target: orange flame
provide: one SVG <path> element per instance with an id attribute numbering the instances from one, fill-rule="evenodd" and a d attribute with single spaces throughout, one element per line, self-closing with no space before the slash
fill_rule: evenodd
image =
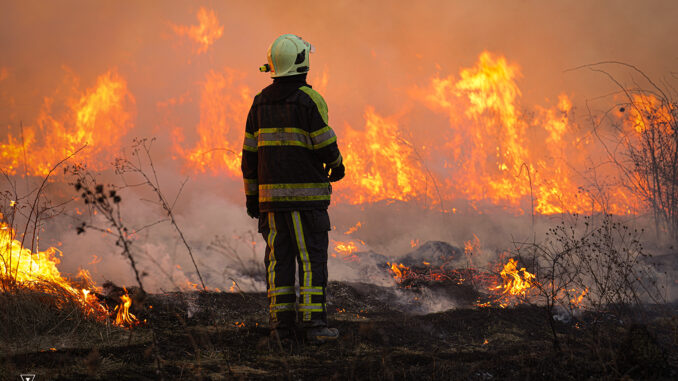
<path id="1" fill-rule="evenodd" d="M 75 282 L 63 277 L 57 267 L 60 262 L 59 257 L 63 254 L 58 249 L 51 247 L 44 251 L 33 253 L 22 246 L 20 241 L 16 240 L 14 230 L 4 223 L 0 221 L 0 284 L 17 286 L 21 288 L 36 290 L 50 294 L 56 292 L 67 292 L 71 300 L 78 303 L 82 312 L 86 315 L 100 321 L 106 321 L 109 316 L 109 310 L 92 294 L 96 289 L 89 273 L 82 268 L 78 274 L 79 282 Z M 115 309 L 119 312 L 114 323 L 120 326 L 128 326 L 136 321 L 133 315 L 127 317 L 121 314 L 120 310 L 128 311 L 131 301 L 128 295 L 122 297 L 123 303 Z M 44 285 L 57 285 L 60 291 L 55 291 L 54 287 Z M 58 302 L 61 298 L 57 297 L 53 299 Z"/>
<path id="2" fill-rule="evenodd" d="M 575 297 L 570 300 L 570 304 L 573 308 L 577 308 L 581 307 L 582 303 L 582 302 L 588 293 L 589 291 L 588 287 L 587 287 L 583 290 L 579 296 Z"/>
<path id="3" fill-rule="evenodd" d="M 129 312 L 129 310 L 132 304 L 132 301 L 128 294 L 126 289 L 124 289 L 125 294 L 121 296 L 121 304 L 115 307 L 115 311 L 117 312 L 115 320 L 115 324 L 121 326 L 132 326 L 139 322 L 135 315 Z"/>
<path id="4" fill-rule="evenodd" d="M 344 199 L 353 204 L 392 199 L 405 201 L 414 199 L 422 195 L 421 192 L 426 189 L 426 174 L 418 161 L 413 145 L 409 142 L 400 130 L 395 118 L 388 118 L 378 115 L 372 106 L 365 109 L 366 124 L 363 131 L 355 130 L 348 126 L 342 136 L 342 153 L 347 164 L 352 170 L 347 172 L 346 179 L 337 185 L 337 189 L 343 189 L 339 194 L 339 199 Z"/>
<path id="5" fill-rule="evenodd" d="M 54 290 L 49 287 L 41 287 L 45 284 L 53 284 L 58 285 L 60 289 L 69 294 L 72 300 L 76 301 L 87 316 L 91 316 L 98 320 L 105 320 L 108 315 L 106 308 L 91 295 L 93 285 L 89 275 L 86 271 L 82 270 L 79 275 L 87 287 L 83 288 L 77 286 L 67 279 L 62 277 L 57 267 L 60 262 L 58 257 L 62 253 L 57 249 L 51 247 L 45 251 L 33 253 L 29 250 L 22 247 L 21 242 L 15 239 L 15 232 L 7 224 L 0 222 L 0 281 L 4 284 L 12 284 L 22 287 L 43 291 L 48 293 Z"/>
<path id="6" fill-rule="evenodd" d="M 504 283 L 494 288 L 496 290 L 502 290 L 502 294 L 507 295 L 525 297 L 533 286 L 535 281 L 535 275 L 529 272 L 524 268 L 517 269 L 517 261 L 511 257 L 508 262 L 504 266 L 500 274 Z"/>
<path id="7" fill-rule="evenodd" d="M 23 132 L 23 145 L 21 137 L 8 135 L 6 143 L 0 143 L 0 165 L 13 175 L 23 167 L 25 157 L 30 159 L 25 163 L 29 175 L 45 176 L 54 165 L 84 145 L 88 145 L 87 149 L 79 154 L 78 159 L 87 162 L 95 169 L 101 168 L 102 163 L 112 160 L 114 151 L 118 148 L 120 140 L 133 126 L 133 107 L 136 101 L 128 90 L 126 81 L 113 69 L 98 77 L 96 85 L 80 95 L 67 100 L 66 110 L 58 116 L 53 110 L 55 102 L 54 98 L 45 98 L 44 102 L 37 121 L 38 128 L 26 126 Z"/>
<path id="8" fill-rule="evenodd" d="M 410 269 L 410 268 L 402 264 L 390 263 L 387 262 L 387 265 L 390 266 L 390 270 L 395 280 L 399 283 L 403 282 L 404 279 L 408 276 Z"/>
<path id="9" fill-rule="evenodd" d="M 344 242 L 340 241 L 334 241 L 334 252 L 332 255 L 333 257 L 337 257 L 337 253 L 343 259 L 347 261 L 360 261 L 360 259 L 355 253 L 361 249 L 362 245 L 365 244 L 361 241 L 357 242 L 352 240 Z"/>
<path id="10" fill-rule="evenodd" d="M 449 126 L 430 135 L 425 132 L 411 133 L 402 119 L 409 112 L 407 107 L 393 115 L 383 115 L 370 105 L 364 107 L 363 126 L 335 126 L 348 171 L 345 179 L 336 184 L 336 201 L 353 204 L 372 203 L 386 200 L 423 201 L 427 208 L 448 200 L 468 200 L 475 209 L 482 203 L 500 205 L 516 213 L 553 214 L 567 212 L 591 213 L 604 210 L 614 214 L 628 214 L 640 210 L 642 201 L 623 186 L 606 186 L 607 197 L 592 197 L 586 192 L 587 182 L 581 175 L 582 168 L 590 168 L 589 155 L 599 147 L 571 121 L 572 101 L 564 93 L 549 107 L 534 106 L 529 114 L 522 111 L 519 67 L 502 56 L 483 51 L 474 66 L 461 69 L 458 75 L 434 76 L 424 88 L 413 89 L 412 94 L 430 109 L 449 116 Z M 26 126 L 21 134 L 9 134 L 0 144 L 0 165 L 13 175 L 22 169 L 25 160 L 29 175 L 45 175 L 54 164 L 85 144 L 90 146 L 77 157 L 94 169 L 102 168 L 119 150 L 120 140 L 134 125 L 134 98 L 128 90 L 126 81 L 113 69 L 99 77 L 95 86 L 81 93 L 75 77 L 69 88 L 75 94 L 64 101 L 49 97 L 45 100 L 35 126 Z M 252 99 L 252 91 L 245 81 L 245 73 L 226 68 L 208 71 L 199 86 L 200 119 L 195 126 L 172 126 L 173 153 L 190 172 L 239 178 L 243 128 Z M 201 26 L 176 27 L 177 33 L 196 37 L 204 50 L 220 37 L 223 29 L 212 11 L 201 8 L 197 14 Z M 642 112 L 671 115 L 662 111 L 662 103 L 650 95 L 636 100 L 639 106 L 626 114 L 627 122 L 642 132 Z M 171 113 L 172 107 L 191 101 L 191 90 L 182 95 L 157 103 L 161 115 Z M 327 86 L 329 74 L 324 70 L 315 74 L 322 87 Z M 164 123 L 172 125 L 169 117 Z"/>
<path id="11" fill-rule="evenodd" d="M 179 36 L 186 36 L 199 45 L 196 51 L 199 54 L 206 52 L 223 34 L 224 27 L 219 25 L 219 22 L 214 11 L 201 7 L 197 13 L 197 17 L 199 25 L 186 26 L 174 25 L 173 28 L 175 33 Z"/>
<path id="12" fill-rule="evenodd" d="M 348 235 L 349 235 L 353 233 L 359 229 L 362 225 L 360 221 L 356 223 L 357 224 L 350 228 L 343 234 Z"/>
<path id="13" fill-rule="evenodd" d="M 208 171 L 215 175 L 224 173 L 235 178 L 241 176 L 240 167 L 242 143 L 241 135 L 251 101 L 251 95 L 248 87 L 240 85 L 237 92 L 232 91 L 243 75 L 228 69 L 223 72 L 210 71 L 202 84 L 201 95 L 200 120 L 196 129 L 199 139 L 192 149 L 184 149 L 181 144 L 184 140 L 181 128 L 174 129 L 174 149 L 186 162 L 187 167 L 196 172 L 204 173 Z"/>

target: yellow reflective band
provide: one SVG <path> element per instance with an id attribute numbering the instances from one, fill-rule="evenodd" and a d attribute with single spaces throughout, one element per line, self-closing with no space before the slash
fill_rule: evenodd
<path id="1" fill-rule="evenodd" d="M 335 160 L 329 163 L 328 166 L 331 168 L 335 168 L 337 167 L 342 163 L 343 159 L 340 153 L 338 157 L 336 160 Z"/>
<path id="2" fill-rule="evenodd" d="M 335 136 L 332 137 L 326 140 L 319 144 L 313 146 L 314 149 L 319 149 L 329 145 L 337 141 L 337 137 Z"/>
<path id="3" fill-rule="evenodd" d="M 270 249 L 269 254 L 269 265 L 267 269 L 269 287 L 275 290 L 275 270 L 276 260 L 275 256 L 274 247 L 276 233 L 276 229 L 274 216 L 274 212 L 269 212 L 268 215 L 269 229 L 269 233 L 267 239 L 267 243 Z M 271 308 L 271 312 L 273 312 L 272 308 L 276 303 L 276 296 L 272 295 L 270 302 Z"/>
<path id="4" fill-rule="evenodd" d="M 295 288 L 293 287 L 277 287 L 279 288 L 269 289 L 267 293 L 269 295 L 267 296 L 282 295 L 295 295 Z"/>
<path id="5" fill-rule="evenodd" d="M 312 149 L 313 145 L 309 132 L 305 131 L 305 130 L 293 127 L 281 127 L 279 128 L 263 128 L 258 131 L 258 138 L 257 142 L 258 146 L 297 146 Z"/>
<path id="6" fill-rule="evenodd" d="M 325 126 L 325 127 L 310 133 L 310 137 L 314 138 L 317 137 L 317 136 L 332 130 L 330 126 Z"/>
<path id="7" fill-rule="evenodd" d="M 325 201 L 330 201 L 332 196 L 328 195 L 326 196 L 301 196 L 279 197 L 259 197 L 259 202 L 296 202 Z"/>
<path id="8" fill-rule="evenodd" d="M 274 304 L 270 305 L 270 310 L 272 314 L 277 312 L 284 311 L 294 311 L 295 309 L 295 303 L 277 303 L 279 304 Z"/>
<path id="9" fill-rule="evenodd" d="M 269 184 L 260 184 L 259 187 L 260 190 L 285 189 L 309 188 L 324 188 L 328 189 L 329 183 L 291 183 Z"/>
<path id="10" fill-rule="evenodd" d="M 301 86 L 300 90 L 307 94 L 314 102 L 325 124 L 328 124 L 328 109 L 326 104 L 322 96 L 317 92 L 311 88 L 306 86 Z"/>
<path id="11" fill-rule="evenodd" d="M 299 287 L 299 290 L 303 292 L 306 291 L 318 291 L 322 292 L 323 288 L 321 287 Z"/>
<path id="12" fill-rule="evenodd" d="M 252 152 L 256 152 L 257 150 L 257 141 L 255 135 L 246 132 L 243 144 L 243 150 Z"/>
<path id="13" fill-rule="evenodd" d="M 292 214 L 293 223 L 297 244 L 299 250 L 300 258 L 302 262 L 303 278 L 304 279 L 302 287 L 307 288 L 312 287 L 312 276 L 311 265 L 303 233 L 303 228 L 300 217 L 300 213 L 297 211 L 293 211 Z M 303 301 L 302 305 L 309 305 L 311 301 L 311 295 L 306 293 L 303 294 Z M 310 311 L 305 311 L 303 317 L 304 321 L 311 320 Z"/>
<path id="14" fill-rule="evenodd" d="M 259 194 L 258 193 L 258 184 L 257 179 L 250 179 L 244 178 L 244 184 L 245 192 L 246 196 L 255 195 Z"/>
<path id="15" fill-rule="evenodd" d="M 326 183 L 323 187 L 293 188 L 285 188 L 263 189 L 259 187 L 262 197 L 291 197 L 320 196 L 329 195 L 329 189 Z"/>
<path id="16" fill-rule="evenodd" d="M 278 128 L 262 128 L 257 131 L 254 135 L 255 137 L 261 134 L 280 133 L 280 132 L 289 133 L 295 133 L 303 135 L 308 136 L 310 137 L 310 133 L 307 131 L 299 128 L 291 127 L 280 127 Z"/>
<path id="17" fill-rule="evenodd" d="M 288 184 L 259 184 L 259 202 L 286 201 L 307 201 L 330 200 L 331 191 L 328 183 L 292 183 Z"/>
<path id="18" fill-rule="evenodd" d="M 259 141 L 258 144 L 259 147 L 272 146 L 295 146 L 304 148 L 309 149 L 309 150 L 313 148 L 313 146 L 297 140 L 282 140 L 278 141 Z"/>
<path id="19" fill-rule="evenodd" d="M 270 197 L 262 197 L 260 194 L 259 198 L 259 202 L 284 202 L 307 201 L 327 201 L 331 200 L 331 195 L 315 196 L 292 196 Z"/>
<path id="20" fill-rule="evenodd" d="M 322 292 L 324 288 L 320 287 L 300 287 L 300 291 L 303 292 Z"/>
<path id="21" fill-rule="evenodd" d="M 328 126 L 325 127 L 311 134 L 314 149 L 318 149 L 326 146 L 337 141 L 336 136 L 333 130 Z"/>
<path id="22" fill-rule="evenodd" d="M 324 305 L 321 303 L 316 303 L 312 304 L 311 303 L 307 304 L 301 304 L 297 307 L 299 311 L 304 311 L 304 315 L 308 313 L 310 316 L 310 312 L 323 312 L 324 310 Z"/>

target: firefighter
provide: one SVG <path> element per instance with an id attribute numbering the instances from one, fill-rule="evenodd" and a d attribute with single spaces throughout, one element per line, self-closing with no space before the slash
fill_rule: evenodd
<path id="1" fill-rule="evenodd" d="M 274 82 L 256 95 L 247 118 L 241 165 L 244 181 L 247 213 L 250 217 L 259 219 L 258 229 L 266 242 L 265 259 L 267 287 L 272 337 L 289 338 L 295 333 L 297 325 L 304 330 L 308 341 L 321 342 L 336 339 L 339 335 L 338 329 L 327 327 L 326 292 L 328 277 L 328 234 L 330 222 L 327 210 L 332 190 L 330 183 L 343 178 L 345 170 L 334 132 L 328 124 L 328 109 L 323 97 L 305 81 L 309 68 L 309 54 L 314 51 L 312 45 L 296 35 L 284 34 L 277 38 L 268 48 L 267 63 L 259 69 L 263 72 L 270 72 Z M 299 292 L 298 301 L 295 286 L 295 274 L 298 265 Z"/>

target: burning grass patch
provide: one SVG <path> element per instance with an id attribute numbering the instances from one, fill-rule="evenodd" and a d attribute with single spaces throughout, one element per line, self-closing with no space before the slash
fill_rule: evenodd
<path id="1" fill-rule="evenodd" d="M 55 283 L 41 283 L 39 288 L 32 289 L 24 288 L 18 288 L 0 293 L 0 328 L 1 336 L 9 340 L 19 339 L 25 340 L 34 336 L 67 334 L 98 326 L 98 320 L 82 309 L 81 302 L 73 297 L 71 293 Z"/>

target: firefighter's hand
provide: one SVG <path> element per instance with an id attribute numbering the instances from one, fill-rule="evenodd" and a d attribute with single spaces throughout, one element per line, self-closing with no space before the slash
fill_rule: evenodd
<path id="1" fill-rule="evenodd" d="M 331 168 L 327 167 L 326 169 L 328 173 L 330 182 L 335 182 L 341 180 L 345 175 L 345 168 L 343 164 L 343 163 L 338 166 L 339 167 L 333 168 Z"/>
<path id="2" fill-rule="evenodd" d="M 258 197 L 249 197 L 248 195 L 246 203 L 247 213 L 251 218 L 259 218 L 260 214 L 259 209 L 259 204 Z"/>

